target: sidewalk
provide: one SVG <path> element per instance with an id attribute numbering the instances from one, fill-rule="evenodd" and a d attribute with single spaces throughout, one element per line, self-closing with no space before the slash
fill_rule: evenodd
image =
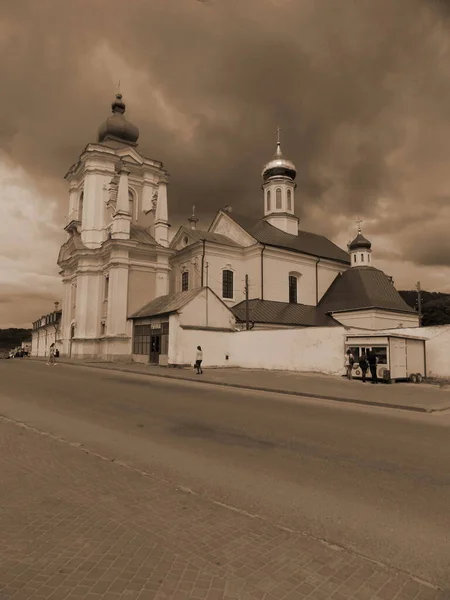
<path id="1" fill-rule="evenodd" d="M 360 404 L 428 413 L 432 413 L 450 409 L 450 390 L 426 383 L 419 384 L 401 383 L 372 385 L 368 383 L 364 384 L 359 380 L 349 381 L 342 377 L 306 373 L 228 368 L 206 368 L 203 375 L 197 375 L 193 369 L 171 368 L 133 363 L 121 363 L 71 360 L 62 358 L 59 363 L 69 364 L 176 379 L 223 386 L 256 390 Z"/>
<path id="2" fill-rule="evenodd" d="M 75 445 L 0 417 L 0 473 L 2 484 L 0 491 L 0 530 L 3 534 L 0 549 L 0 598 L 15 600 L 329 600 L 444 600 L 449 595 L 407 575 L 302 534 L 230 509 L 211 500 L 185 491 L 112 459 L 96 455 Z"/>

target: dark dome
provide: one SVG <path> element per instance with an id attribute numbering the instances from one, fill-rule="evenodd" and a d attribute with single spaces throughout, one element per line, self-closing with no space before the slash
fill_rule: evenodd
<path id="1" fill-rule="evenodd" d="M 371 242 L 368 240 L 359 232 L 357 236 L 348 246 L 349 250 L 366 249 L 371 249 Z"/>
<path id="2" fill-rule="evenodd" d="M 295 166 L 292 162 L 285 158 L 281 151 L 280 143 L 278 141 L 277 145 L 277 149 L 273 157 L 265 166 L 262 172 L 262 176 L 265 182 L 269 178 L 275 176 L 281 176 L 288 177 L 293 180 L 295 180 L 296 174 L 296 170 Z"/>
<path id="3" fill-rule="evenodd" d="M 126 119 L 124 115 L 126 107 L 121 94 L 117 94 L 115 100 L 111 105 L 113 114 L 99 127 L 98 134 L 98 142 L 103 142 L 105 139 L 110 138 L 131 144 L 136 144 L 139 137 L 139 131 L 137 127 Z"/>

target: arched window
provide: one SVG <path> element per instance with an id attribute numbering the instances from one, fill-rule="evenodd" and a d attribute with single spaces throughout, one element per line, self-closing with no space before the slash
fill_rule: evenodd
<path id="1" fill-rule="evenodd" d="M 288 211 L 292 211 L 292 198 L 291 191 L 289 188 L 287 191 L 287 209 Z"/>
<path id="2" fill-rule="evenodd" d="M 222 272 L 222 297 L 226 299 L 232 299 L 234 296 L 234 272 L 228 269 L 224 269 Z"/>
<path id="3" fill-rule="evenodd" d="M 266 200 L 267 212 L 270 212 L 271 210 L 271 191 L 269 190 L 267 191 Z"/>
<path id="4" fill-rule="evenodd" d="M 370 263 L 370 255 L 368 255 L 368 263 Z"/>
<path id="5" fill-rule="evenodd" d="M 365 254 L 361 253 L 361 262 L 364 262 L 364 255 Z"/>
<path id="6" fill-rule="evenodd" d="M 129 211 L 132 221 L 134 218 L 134 196 L 132 191 L 130 189 L 128 194 L 129 202 Z"/>
<path id="7" fill-rule="evenodd" d="M 294 275 L 289 275 L 289 303 L 297 303 L 297 297 L 298 277 Z"/>
<path id="8" fill-rule="evenodd" d="M 78 203 L 78 219 L 81 223 L 83 214 L 84 196 L 84 192 L 81 192 Z"/>
<path id="9" fill-rule="evenodd" d="M 282 198 L 281 194 L 282 194 L 281 188 L 277 188 L 276 191 L 276 209 L 281 209 L 282 207 Z"/>
<path id="10" fill-rule="evenodd" d="M 184 271 L 182 274 L 181 281 L 181 291 L 188 291 L 189 289 L 189 273 L 188 271 Z"/>
<path id="11" fill-rule="evenodd" d="M 356 254 L 353 255 L 354 259 L 354 262 L 356 262 L 357 258 Z"/>

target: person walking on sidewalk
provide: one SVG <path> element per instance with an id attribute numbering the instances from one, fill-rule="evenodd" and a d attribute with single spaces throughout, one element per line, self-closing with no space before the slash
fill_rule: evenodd
<path id="1" fill-rule="evenodd" d="M 367 355 L 367 357 L 371 374 L 372 379 L 371 383 L 374 384 L 378 384 L 377 369 L 377 359 L 376 354 L 372 351 L 374 350 L 370 350 Z"/>
<path id="2" fill-rule="evenodd" d="M 56 365 L 55 356 L 56 346 L 55 348 L 55 343 L 53 343 L 50 345 L 49 352 L 49 359 L 47 363 L 47 365 L 53 364 L 51 365 Z"/>
<path id="3" fill-rule="evenodd" d="M 203 359 L 203 352 L 201 346 L 197 346 L 196 356 L 195 367 L 197 371 L 197 374 L 203 374 L 202 368 L 201 367 Z"/>
<path id="4" fill-rule="evenodd" d="M 365 351 L 362 351 L 359 361 L 359 366 L 361 370 L 362 374 L 362 382 L 365 383 L 366 381 L 366 376 L 369 365 Z"/>
<path id="5" fill-rule="evenodd" d="M 346 352 L 345 359 L 346 376 L 350 381 L 352 378 L 352 373 L 354 361 L 354 357 L 350 349 L 349 348 Z"/>

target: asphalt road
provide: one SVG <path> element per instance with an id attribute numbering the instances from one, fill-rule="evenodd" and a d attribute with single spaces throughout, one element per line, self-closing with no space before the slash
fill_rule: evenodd
<path id="1" fill-rule="evenodd" d="M 450 590 L 450 414 L 426 415 L 233 389 L 67 365 L 48 367 L 44 363 L 25 360 L 0 361 L 0 414 L 69 440 L 81 443 L 88 449 L 129 464 L 207 497 L 352 550 L 415 575 Z"/>

